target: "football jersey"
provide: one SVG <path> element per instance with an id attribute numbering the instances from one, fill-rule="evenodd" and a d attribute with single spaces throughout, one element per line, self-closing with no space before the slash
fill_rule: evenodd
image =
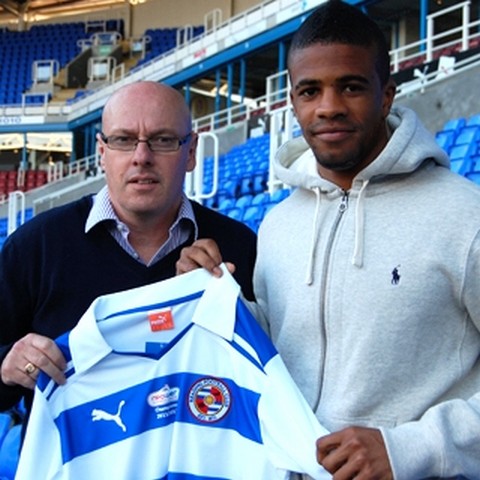
<path id="1" fill-rule="evenodd" d="M 271 480 L 288 478 L 288 471 L 305 473 L 316 479 L 332 478 L 316 461 L 315 440 L 328 432 L 321 426 L 294 383 L 276 350 L 239 296 L 240 288 L 223 265 L 224 274 L 218 278 L 201 269 L 154 284 L 97 298 L 83 315 L 76 327 L 56 341 L 68 361 L 66 385 L 59 385 L 42 372 L 39 377 L 17 472 L 16 480 L 90 479 L 161 480 L 219 479 Z"/>

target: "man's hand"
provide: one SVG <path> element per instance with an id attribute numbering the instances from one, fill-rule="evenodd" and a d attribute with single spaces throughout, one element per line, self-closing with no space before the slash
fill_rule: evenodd
<path id="1" fill-rule="evenodd" d="M 176 274 L 179 275 L 202 267 L 209 271 L 214 275 L 219 277 L 223 274 L 219 266 L 223 260 L 218 246 L 214 240 L 210 239 L 201 239 L 196 241 L 189 247 L 182 249 L 179 259 L 176 264 Z M 235 266 L 231 263 L 226 263 L 228 271 L 233 274 L 235 270 Z"/>
<path id="2" fill-rule="evenodd" d="M 14 345 L 3 361 L 1 367 L 1 376 L 2 380 L 5 384 L 10 386 L 19 385 L 30 389 L 34 389 L 40 370 L 45 372 L 59 384 L 64 384 L 66 380 L 64 373 L 66 366 L 66 362 L 62 353 L 54 341 L 47 337 L 36 334 L 30 333 L 15 343 Z"/>
<path id="3" fill-rule="evenodd" d="M 377 429 L 358 427 L 351 427 L 320 438 L 316 441 L 317 451 L 317 461 L 332 475 L 334 480 L 393 480 L 393 475 L 381 432 Z"/>

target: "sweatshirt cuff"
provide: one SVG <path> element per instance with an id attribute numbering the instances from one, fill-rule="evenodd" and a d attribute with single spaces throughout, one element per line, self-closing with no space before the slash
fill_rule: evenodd
<path id="1" fill-rule="evenodd" d="M 413 478 L 425 478 L 438 476 L 441 469 L 441 452 L 441 435 L 429 426 L 426 428 L 418 422 L 409 422 L 393 428 L 379 428 L 382 434 L 389 458 L 394 480 L 410 480 Z"/>

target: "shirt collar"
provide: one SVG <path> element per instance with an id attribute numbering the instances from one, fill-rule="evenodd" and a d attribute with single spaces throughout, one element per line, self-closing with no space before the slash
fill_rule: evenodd
<path id="1" fill-rule="evenodd" d="M 87 233 L 98 224 L 109 220 L 114 221 L 116 225 L 123 224 L 118 217 L 111 203 L 107 186 L 106 185 L 93 197 L 93 203 L 85 224 L 85 233 Z M 184 193 L 177 218 L 170 229 L 170 231 L 174 228 L 184 219 L 190 220 L 194 226 L 194 239 L 198 239 L 198 227 L 195 218 L 192 205 Z"/>
<path id="2" fill-rule="evenodd" d="M 94 227 L 98 224 L 104 221 L 108 220 L 112 220 L 116 222 L 120 222 L 111 204 L 108 192 L 108 187 L 104 186 L 93 198 L 93 203 L 86 221 L 85 228 L 85 233 L 87 233 Z"/>

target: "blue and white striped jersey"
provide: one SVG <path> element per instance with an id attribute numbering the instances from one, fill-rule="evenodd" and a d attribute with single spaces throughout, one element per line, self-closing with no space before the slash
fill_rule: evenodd
<path id="1" fill-rule="evenodd" d="M 99 479 L 151 480 L 168 479 L 252 479 L 271 480 L 288 478 L 288 471 L 307 473 L 315 479 L 332 478 L 315 460 L 315 440 L 328 432 L 320 425 L 291 378 L 274 347 L 240 298 L 238 285 L 224 268 L 224 275 L 218 279 L 202 269 L 147 286 L 104 296 L 95 300 L 72 331 L 56 340 L 68 360 L 67 383 L 61 387 L 43 374 L 38 379 L 32 410 L 16 476 L 16 480 Z"/>

